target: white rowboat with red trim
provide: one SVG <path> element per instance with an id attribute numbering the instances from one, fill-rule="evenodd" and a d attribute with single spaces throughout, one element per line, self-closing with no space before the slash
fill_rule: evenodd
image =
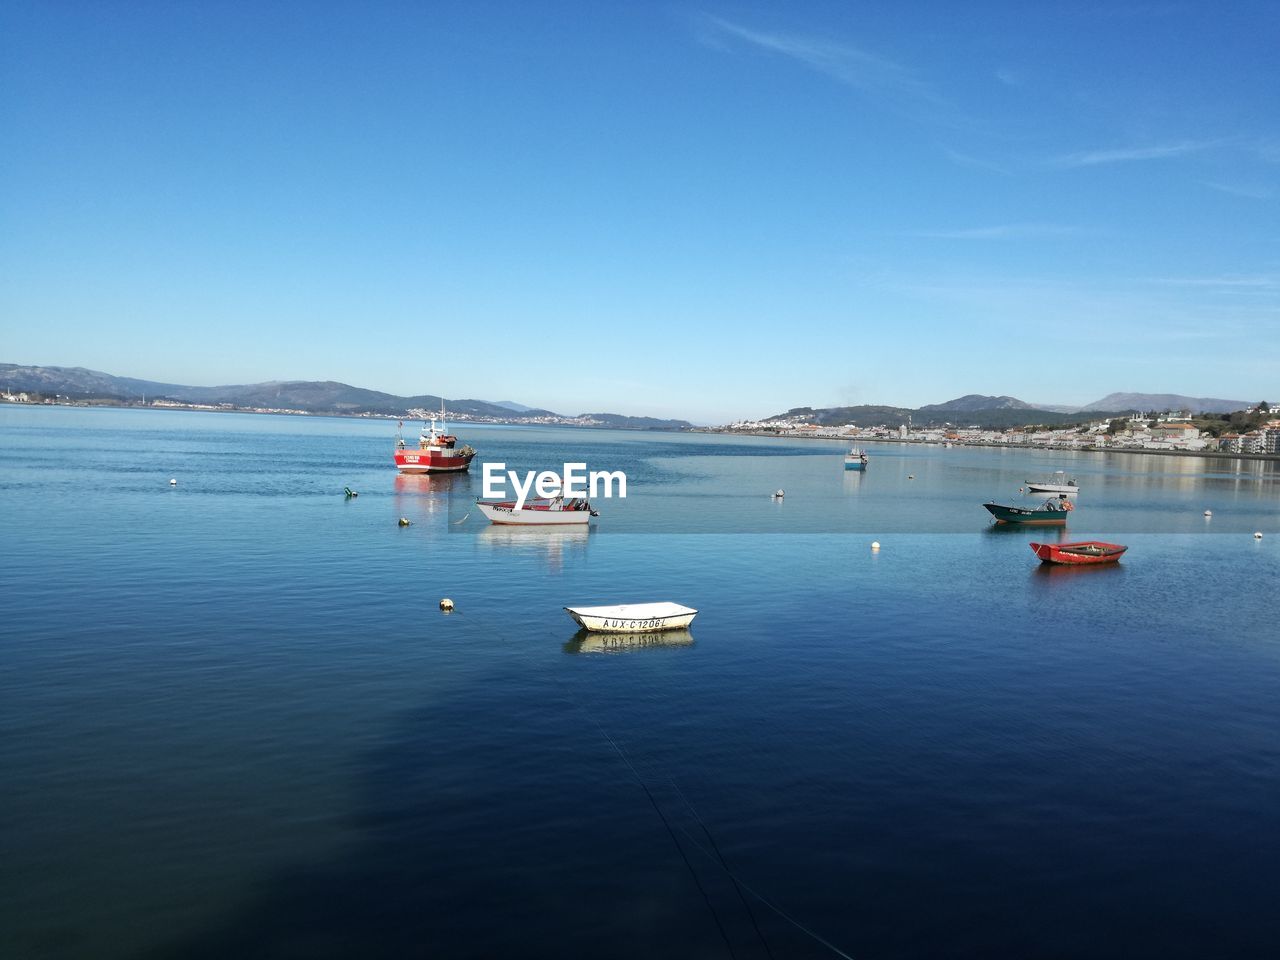
<path id="1" fill-rule="evenodd" d="M 635 633 L 674 630 L 687 628 L 699 611 L 670 601 L 649 603 L 591 607 L 568 607 L 564 608 L 579 625 L 592 632 L 617 633 Z"/>
<path id="2" fill-rule="evenodd" d="M 489 501 L 477 500 L 476 505 L 482 514 L 494 524 L 509 525 L 587 525 L 591 518 L 598 515 L 584 498 L 556 498 L 526 500 L 523 504 L 518 506 L 518 501 Z"/>

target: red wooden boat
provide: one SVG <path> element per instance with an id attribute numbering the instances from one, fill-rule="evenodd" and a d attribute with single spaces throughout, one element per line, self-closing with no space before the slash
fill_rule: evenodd
<path id="1" fill-rule="evenodd" d="M 1096 541 L 1083 541 L 1071 543 L 1052 544 L 1030 543 L 1031 549 L 1042 562 L 1075 565 L 1108 563 L 1117 562 L 1128 546 Z"/>

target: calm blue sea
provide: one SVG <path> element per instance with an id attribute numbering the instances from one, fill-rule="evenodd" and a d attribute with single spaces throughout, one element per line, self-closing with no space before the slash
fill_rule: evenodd
<path id="1" fill-rule="evenodd" d="M 394 422 L 316 418 L 0 406 L 0 424 L 0 956 L 7 958 L 835 957 L 813 934 L 855 958 L 1010 957 L 1271 957 L 1280 943 L 1280 605 L 1280 471 L 1275 463 L 876 444 L 865 476 L 843 472 L 839 443 L 454 424 L 481 453 L 470 476 L 398 478 L 390 462 Z M 523 471 L 575 462 L 628 473 L 628 499 L 603 502 L 592 533 L 488 529 L 472 509 L 486 459 Z M 1023 480 L 1061 468 L 1082 487 L 1066 538 L 1117 538 L 1131 547 L 1120 566 L 1077 571 L 1041 568 L 1026 543 L 1063 533 L 993 530 L 981 502 L 1024 502 Z M 608 652 L 577 636 L 563 605 L 673 599 L 701 610 L 690 632 L 666 643 Z"/>

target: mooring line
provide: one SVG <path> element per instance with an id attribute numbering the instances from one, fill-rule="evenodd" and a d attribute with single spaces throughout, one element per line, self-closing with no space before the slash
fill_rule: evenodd
<path id="1" fill-rule="evenodd" d="M 734 884 L 744 890 L 788 923 L 813 940 L 845 960 L 856 960 L 852 956 L 792 916 L 782 908 L 749 885 L 727 865 L 705 824 L 673 778 L 656 776 L 655 779 L 665 779 L 675 788 L 716 849 L 714 854 L 683 826 L 677 827 L 690 843 L 705 856 L 717 863 Z M 614 747 L 646 794 L 669 832 L 672 828 L 633 762 L 612 736 L 607 733 L 593 714 L 588 712 L 577 699 L 571 701 L 596 727 L 602 736 Z M 762 935 L 766 950 L 772 959 L 772 953 Z M 748 907 L 748 912 L 755 926 L 755 916 Z M 760 934 L 759 926 L 755 931 Z"/>
<path id="2" fill-rule="evenodd" d="M 668 776 L 667 780 L 679 795 L 692 815 L 699 825 L 715 853 L 717 860 L 731 880 L 739 899 L 748 915 L 754 930 L 770 960 L 774 960 L 772 951 L 758 924 L 754 911 L 742 892 L 742 888 L 728 866 L 714 838 L 703 820 L 688 798 L 675 780 Z"/>
<path id="3" fill-rule="evenodd" d="M 630 770 L 637 783 L 641 786 L 671 838 L 703 898 L 730 955 L 735 960 L 736 954 L 711 900 L 671 826 L 649 788 L 625 752 L 619 745 L 604 729 L 594 717 L 588 715 L 604 739 L 609 742 Z"/>
<path id="4" fill-rule="evenodd" d="M 645 794 L 674 844 L 700 893 L 731 958 L 736 959 L 736 955 L 718 914 L 675 832 L 646 782 L 626 752 L 572 693 L 568 683 L 557 674 L 553 674 L 572 705 L 595 726 L 603 739 L 613 747 Z M 709 850 L 683 826 L 678 826 L 679 830 L 697 850 L 717 864 L 731 880 L 737 889 L 744 890 L 796 929 L 844 960 L 856 960 L 852 956 L 804 924 L 750 885 L 729 867 L 708 829 L 685 794 L 671 777 L 662 778 L 671 783 L 707 837 L 715 853 Z M 756 922 L 754 914 L 748 906 L 748 914 L 771 960 L 773 955 Z M 507 643 L 508 639 L 502 632 L 495 630 L 494 634 Z M 550 639 L 559 639 L 553 634 Z"/>
<path id="5" fill-rule="evenodd" d="M 797 920 L 776 904 L 750 886 L 725 865 L 721 864 L 726 873 L 745 890 L 779 916 L 820 944 L 846 960 L 856 960 L 854 958 L 826 939 Z M 693 846 L 709 858 L 716 859 L 704 846 L 683 827 L 679 827 Z"/>

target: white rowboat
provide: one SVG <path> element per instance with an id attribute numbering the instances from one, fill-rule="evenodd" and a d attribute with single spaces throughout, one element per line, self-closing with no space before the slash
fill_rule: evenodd
<path id="1" fill-rule="evenodd" d="M 564 608 L 577 623 L 588 631 L 608 633 L 635 633 L 672 630 L 686 628 L 697 614 L 697 610 L 671 602 L 649 603 L 591 607 L 568 607 Z"/>

